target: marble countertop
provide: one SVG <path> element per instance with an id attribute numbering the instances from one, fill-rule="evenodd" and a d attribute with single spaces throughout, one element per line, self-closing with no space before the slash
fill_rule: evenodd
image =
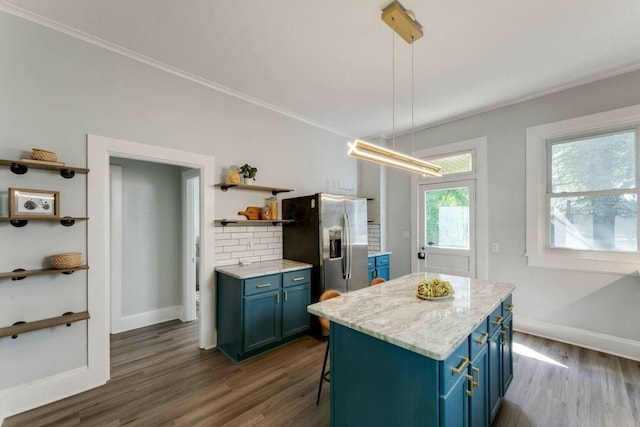
<path id="1" fill-rule="evenodd" d="M 267 275 L 312 268 L 312 264 L 310 264 L 284 259 L 279 260 L 259 262 L 244 265 L 238 264 L 227 266 L 220 266 L 215 268 L 215 270 L 239 279 L 245 279 Z"/>
<path id="2" fill-rule="evenodd" d="M 445 360 L 465 338 L 480 325 L 495 308 L 515 289 L 513 285 L 463 277 L 425 273 L 413 273 L 375 286 L 362 289 L 322 302 L 309 305 L 308 312 L 406 349 L 437 360 Z M 450 282 L 456 291 L 452 298 L 438 301 L 429 301 L 416 298 L 417 285 L 422 279 L 440 277 Z"/>
<path id="3" fill-rule="evenodd" d="M 389 251 L 369 251 L 368 253 L 368 257 L 383 255 L 390 255 L 393 253 Z"/>

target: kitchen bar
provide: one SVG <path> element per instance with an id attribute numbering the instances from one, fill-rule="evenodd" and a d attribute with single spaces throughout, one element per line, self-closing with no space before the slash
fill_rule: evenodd
<path id="1" fill-rule="evenodd" d="M 308 312 L 331 320 L 330 340 L 331 382 L 331 422 L 332 426 L 353 425 L 410 425 L 433 426 L 465 425 L 482 426 L 489 425 L 512 378 L 511 339 L 512 330 L 511 297 L 514 285 L 461 277 L 423 273 L 414 273 L 382 284 L 308 306 Z M 425 301 L 416 297 L 417 285 L 421 280 L 436 277 L 449 281 L 456 291 L 452 298 L 439 301 Z"/>

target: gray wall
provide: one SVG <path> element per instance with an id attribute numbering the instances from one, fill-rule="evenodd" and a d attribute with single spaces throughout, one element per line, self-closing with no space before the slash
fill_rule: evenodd
<path id="1" fill-rule="evenodd" d="M 499 242 L 500 253 L 489 252 L 489 279 L 516 284 L 514 296 L 517 316 L 601 333 L 640 342 L 640 320 L 638 308 L 640 303 L 640 279 L 636 277 L 622 277 L 614 275 L 528 267 L 525 255 L 525 131 L 527 127 L 543 124 L 624 107 L 640 103 L 640 70 L 502 108 L 421 131 L 415 133 L 415 150 L 486 136 L 488 140 L 489 242 Z M 409 241 L 401 237 L 401 230 L 407 230 L 410 222 L 410 211 L 404 208 L 410 204 L 410 178 L 407 173 L 389 171 L 387 182 L 388 190 L 388 249 L 394 252 L 392 275 L 410 272 L 409 256 L 413 256 Z M 410 151 L 410 144 L 407 136 L 396 140 L 404 151 Z"/>
<path id="2" fill-rule="evenodd" d="M 122 316 L 128 316 L 143 313 L 182 304 L 181 297 L 182 275 L 182 212 L 181 167 L 124 159 L 112 158 L 111 164 L 122 166 Z"/>
<path id="3" fill-rule="evenodd" d="M 87 165 L 86 133 L 214 156 L 218 175 L 229 165 L 249 163 L 258 167 L 258 183 L 295 189 L 294 195 L 336 190 L 336 185 L 356 189 L 357 174 L 356 161 L 346 156 L 346 138 L 312 126 L 106 50 L 0 11 L 0 159 L 22 158 L 33 146 L 54 150 L 62 162 L 79 167 Z M 68 328 L 56 328 L 24 335 L 16 340 L 0 339 L 0 391 L 86 365 L 87 331 L 85 321 Z M 18 320 L 36 320 L 59 315 L 66 311 L 81 311 L 87 308 L 87 274 L 77 273 L 70 276 L 44 276 L 19 282 L 3 281 L 0 285 L 0 326 L 9 325 Z M 61 226 L 38 224 L 19 229 L 0 223 L 0 271 L 41 267 L 44 257 L 52 253 L 75 250 L 83 252 L 91 265 L 91 254 L 86 254 L 86 235 L 94 231 L 90 220 L 68 229 Z M 61 190 L 63 215 L 86 215 L 86 176 L 67 181 L 51 173 L 30 173 L 20 178 L 0 167 L 0 189 L 11 186 Z M 231 191 L 216 193 L 215 206 L 217 218 L 238 218 L 237 212 L 248 206 L 262 206 L 266 193 Z"/>

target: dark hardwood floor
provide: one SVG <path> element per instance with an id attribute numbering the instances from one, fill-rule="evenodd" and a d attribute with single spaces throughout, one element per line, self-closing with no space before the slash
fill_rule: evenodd
<path id="1" fill-rule="evenodd" d="M 6 419 L 2 427 L 27 426 L 264 426 L 329 426 L 329 387 L 324 387 L 319 407 L 315 402 L 325 343 L 306 337 L 238 365 L 232 363 L 217 350 L 204 351 L 197 348 L 197 323 L 182 324 L 176 321 L 124 333 L 112 337 L 112 378 L 108 384 L 75 396 Z M 536 337 L 517 333 L 515 337 L 514 379 L 493 426 L 501 427 L 514 426 L 586 426 L 611 427 L 640 426 L 640 363 Z"/>

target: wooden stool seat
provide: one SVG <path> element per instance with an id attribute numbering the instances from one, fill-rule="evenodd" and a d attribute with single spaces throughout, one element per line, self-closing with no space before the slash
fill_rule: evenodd
<path id="1" fill-rule="evenodd" d="M 370 286 L 374 286 L 379 284 L 385 282 L 385 279 L 381 278 L 377 277 L 379 278 L 375 278 L 371 281 Z"/>

